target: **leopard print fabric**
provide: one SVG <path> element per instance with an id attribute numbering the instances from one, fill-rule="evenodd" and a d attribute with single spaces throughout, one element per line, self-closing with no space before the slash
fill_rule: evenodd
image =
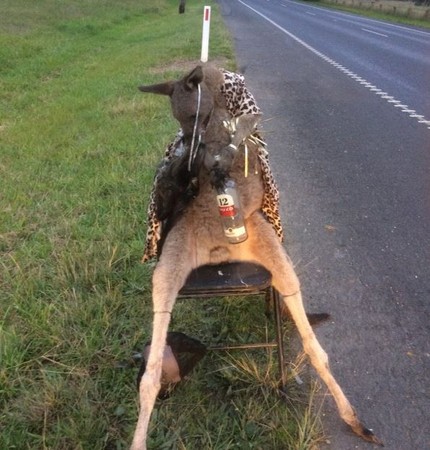
<path id="1" fill-rule="evenodd" d="M 266 219 L 273 227 L 280 240 L 283 241 L 283 231 L 279 211 L 279 192 L 270 167 L 268 153 L 266 149 L 266 145 L 258 134 L 259 148 L 258 153 L 265 191 L 263 199 L 262 212 Z M 262 114 L 253 96 L 246 87 L 244 78 L 242 75 L 221 69 L 224 77 L 224 83 L 221 90 L 225 98 L 227 107 L 230 113 L 234 118 L 245 114 Z M 160 240 L 162 232 L 162 224 L 157 218 L 155 212 L 155 192 L 160 171 L 158 171 L 155 176 L 152 190 L 150 196 L 148 208 L 147 231 L 143 258 L 141 262 L 145 262 L 153 258 L 158 256 L 158 241 Z M 166 164 L 177 155 L 183 135 L 181 129 L 173 141 L 166 149 L 162 165 Z"/>

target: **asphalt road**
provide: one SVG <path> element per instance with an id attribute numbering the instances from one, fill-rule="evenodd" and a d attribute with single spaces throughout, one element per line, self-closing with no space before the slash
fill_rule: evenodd
<path id="1" fill-rule="evenodd" d="M 265 124 L 272 164 L 281 192 L 282 209 L 287 239 L 286 245 L 300 275 L 307 311 L 331 313 L 332 320 L 316 329 L 319 340 L 329 354 L 332 370 L 364 422 L 382 439 L 389 450 L 430 450 L 430 329 L 429 325 L 430 269 L 430 32 L 388 24 L 285 0 L 219 0 L 223 17 L 234 38 L 238 61 L 250 88 L 268 120 Z M 326 399 L 323 420 L 329 448 L 335 450 L 366 449 L 373 447 L 352 435 L 339 419 L 331 399 Z"/>

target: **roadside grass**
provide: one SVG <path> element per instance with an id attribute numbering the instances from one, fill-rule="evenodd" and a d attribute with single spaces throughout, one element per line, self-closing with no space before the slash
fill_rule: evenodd
<path id="1" fill-rule="evenodd" d="M 0 449 L 125 449 L 130 442 L 137 416 L 136 370 L 129 361 L 133 352 L 141 350 L 151 333 L 151 265 L 140 265 L 145 230 L 146 206 L 154 170 L 178 126 L 171 117 L 167 100 L 138 93 L 136 86 L 180 75 L 199 58 L 202 1 L 188 0 L 186 14 L 177 15 L 177 0 L 121 0 L 71 0 L 60 6 L 56 0 L 3 0 L 0 18 Z M 309 404 L 308 389 L 297 386 L 291 376 L 287 402 L 276 395 L 277 374 L 273 351 L 223 354 L 210 352 L 170 399 L 157 403 L 151 428 L 150 449 L 310 449 L 321 437 L 318 419 Z M 207 343 L 270 339 L 262 304 L 244 299 L 178 301 L 173 317 L 171 330 L 182 331 Z M 213 6 L 210 55 L 234 69 L 232 46 L 213 1 L 204 1 Z M 300 372 L 302 366 L 295 360 L 290 367 Z M 310 386 L 311 399 L 316 398 L 316 386 Z"/>
<path id="2" fill-rule="evenodd" d="M 317 0 L 312 3 L 334 9 L 350 12 L 379 20 L 425 28 L 430 28 L 430 8 L 423 6 L 415 6 L 412 1 L 380 0 L 376 1 L 366 0 Z"/>

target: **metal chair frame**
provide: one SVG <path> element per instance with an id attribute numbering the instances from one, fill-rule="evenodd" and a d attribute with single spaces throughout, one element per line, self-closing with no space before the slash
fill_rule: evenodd
<path id="1" fill-rule="evenodd" d="M 277 347 L 278 364 L 281 383 L 279 388 L 285 393 L 286 379 L 284 344 L 282 328 L 281 305 L 282 299 L 279 293 L 272 285 L 272 275 L 261 265 L 249 262 L 232 262 L 215 265 L 206 265 L 198 267 L 192 271 L 179 293 L 179 298 L 215 297 L 253 295 L 266 295 L 266 316 L 270 316 L 270 304 L 273 304 L 276 338 L 276 342 L 270 343 L 254 343 L 233 345 L 211 348 L 215 350 L 222 350 L 245 349 Z"/>

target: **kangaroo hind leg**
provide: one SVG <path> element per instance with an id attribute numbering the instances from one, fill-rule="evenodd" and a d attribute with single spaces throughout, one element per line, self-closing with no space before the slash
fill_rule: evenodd
<path id="1" fill-rule="evenodd" d="M 353 408 L 330 371 L 328 357 L 318 341 L 310 324 L 303 305 L 299 281 L 296 275 L 290 259 L 279 241 L 270 225 L 262 218 L 254 217 L 255 232 L 251 246 L 252 258 L 268 269 L 272 274 L 272 281 L 273 285 L 283 297 L 283 302 L 288 309 L 301 337 L 305 353 L 309 356 L 311 363 L 327 386 L 337 405 L 340 416 L 352 429 L 355 433 L 367 441 L 381 445 L 383 444 L 373 433 L 360 422 Z"/>
<path id="2" fill-rule="evenodd" d="M 131 450 L 145 450 L 148 429 L 151 413 L 161 386 L 160 381 L 161 377 L 163 356 L 166 343 L 167 333 L 173 307 L 179 291 L 184 284 L 187 277 L 192 268 L 191 248 L 185 236 L 179 236 L 172 231 L 164 245 L 163 252 L 153 274 L 153 327 L 150 351 L 144 374 L 141 379 L 139 387 L 139 394 L 140 408 L 138 420 L 133 439 Z"/>
<path id="3" fill-rule="evenodd" d="M 362 424 L 357 415 L 354 409 L 340 387 L 330 370 L 328 357 L 316 337 L 305 312 L 302 299 L 301 291 L 289 296 L 284 296 L 284 302 L 288 308 L 292 318 L 295 323 L 301 337 L 305 353 L 309 356 L 311 363 L 319 375 L 327 386 L 335 401 L 341 418 L 350 426 L 353 432 L 365 440 L 379 445 L 383 445 L 381 441 L 374 435 L 372 431 Z"/>

